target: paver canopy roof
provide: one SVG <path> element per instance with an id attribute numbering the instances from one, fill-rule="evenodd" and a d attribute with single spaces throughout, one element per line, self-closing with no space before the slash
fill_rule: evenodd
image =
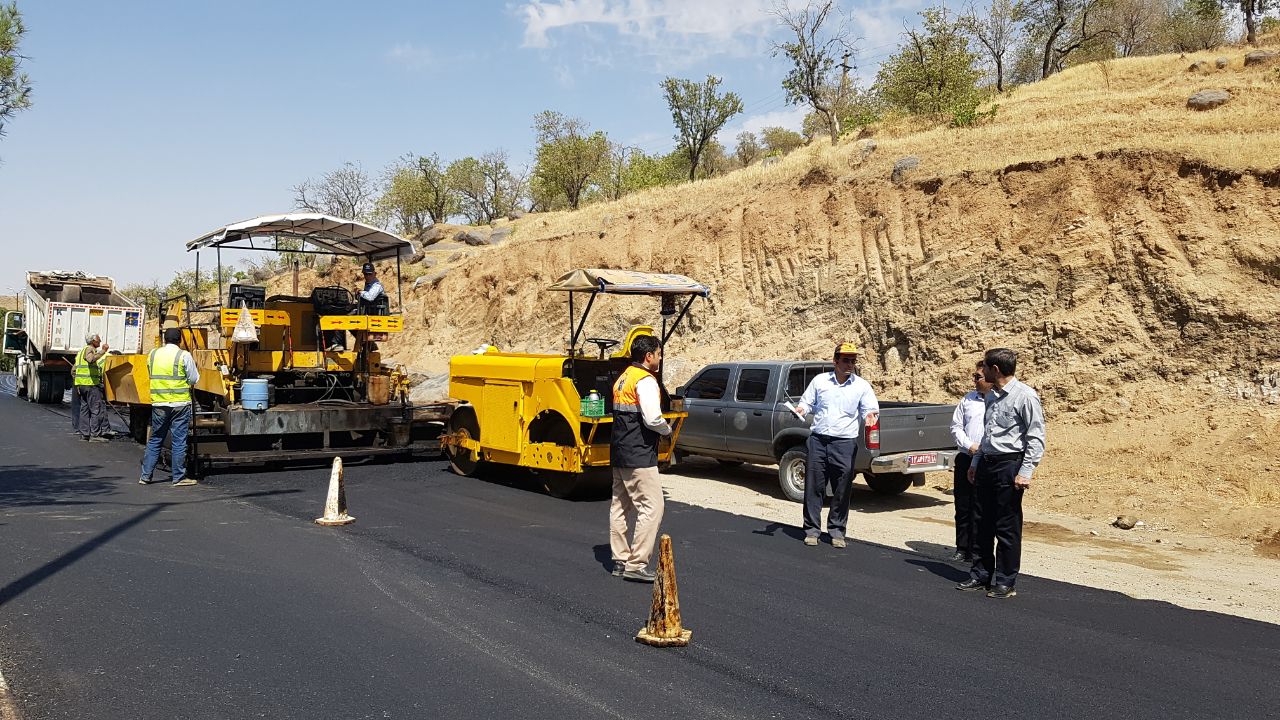
<path id="1" fill-rule="evenodd" d="M 595 291 L 619 294 L 681 294 L 709 296 L 709 288 L 683 275 L 608 269 L 576 269 L 560 277 L 549 289 L 563 291 Z"/>
<path id="2" fill-rule="evenodd" d="M 355 221 L 318 213 L 301 212 L 262 216 L 222 227 L 187 243 L 187 251 L 211 247 L 226 246 L 239 241 L 251 241 L 256 238 L 284 238 L 299 239 L 325 251 L 339 255 L 366 256 L 374 260 L 413 255 L 415 251 L 411 242 L 378 228 Z M 274 250 L 264 246 L 261 250 Z"/>

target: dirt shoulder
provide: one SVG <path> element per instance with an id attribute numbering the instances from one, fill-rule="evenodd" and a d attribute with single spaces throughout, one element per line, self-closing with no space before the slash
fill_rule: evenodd
<path id="1" fill-rule="evenodd" d="M 1191 609 L 1206 610 L 1280 624 L 1280 561 L 1263 556 L 1255 543 L 1229 540 L 1191 531 L 1146 525 L 1125 532 L 1098 521 L 1029 508 L 1025 514 L 1023 572 L 1028 575 L 1120 592 L 1135 598 L 1162 601 Z M 954 549 L 953 507 L 948 478 L 933 473 L 928 485 L 891 498 L 877 496 L 856 482 L 850 520 L 850 536 L 854 539 L 909 550 L 932 559 L 946 559 Z M 662 477 L 669 500 L 799 527 L 800 506 L 781 497 L 774 467 L 746 465 L 727 469 L 710 460 L 690 457 L 677 471 Z M 1031 493 L 1049 491 L 1034 487 Z M 818 551 L 832 551 L 825 544 Z"/>

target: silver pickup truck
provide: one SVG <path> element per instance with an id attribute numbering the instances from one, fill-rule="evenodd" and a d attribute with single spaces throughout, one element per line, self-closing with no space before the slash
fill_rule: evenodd
<path id="1" fill-rule="evenodd" d="M 698 455 L 713 458 L 728 466 L 746 463 L 777 464 L 780 484 L 785 496 L 797 502 L 803 499 L 807 441 L 811 419 L 801 421 L 782 403 L 789 400 L 795 404 L 815 375 L 833 370 L 832 363 L 797 361 L 763 361 L 712 364 L 703 368 L 688 383 L 675 391 L 688 415 L 677 441 L 676 456 Z M 956 453 L 949 431 L 954 405 L 880 401 L 879 425 L 863 428 L 855 461 L 855 473 L 860 473 L 872 490 L 885 494 L 899 494 L 913 484 L 924 485 L 924 472 L 952 469 Z"/>

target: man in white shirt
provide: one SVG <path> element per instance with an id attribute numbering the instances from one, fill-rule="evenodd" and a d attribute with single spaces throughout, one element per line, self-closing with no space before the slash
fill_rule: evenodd
<path id="1" fill-rule="evenodd" d="M 953 490 L 956 532 L 956 550 L 951 560 L 958 562 L 971 562 L 976 552 L 976 497 L 974 488 L 967 478 L 972 456 L 978 452 L 982 440 L 985 409 L 985 395 L 993 386 L 985 379 L 982 369 L 983 363 L 978 361 L 972 374 L 974 390 L 967 393 L 956 407 L 951 423 L 950 432 L 958 450 L 953 471 Z"/>
<path id="2" fill-rule="evenodd" d="M 878 423 L 879 407 L 875 394 L 868 382 L 855 374 L 858 349 L 852 342 L 843 342 L 836 345 L 834 357 L 835 370 L 815 377 L 803 394 L 796 410 L 802 415 L 815 414 L 807 444 L 803 521 L 806 546 L 816 546 L 821 532 L 821 513 L 827 486 L 832 488 L 831 506 L 827 520 L 827 528 L 833 548 L 846 548 L 846 528 L 854 464 L 862 422 L 872 427 Z"/>

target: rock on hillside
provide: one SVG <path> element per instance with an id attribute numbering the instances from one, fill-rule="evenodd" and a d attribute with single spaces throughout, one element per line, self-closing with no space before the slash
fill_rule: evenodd
<path id="1" fill-rule="evenodd" d="M 489 341 L 507 349 L 555 351 L 565 343 L 565 298 L 544 290 L 560 273 L 578 266 L 622 267 L 685 273 L 714 287 L 711 301 L 696 308 L 671 349 L 673 381 L 679 382 L 704 361 L 777 357 L 825 358 L 836 339 L 852 338 L 865 348 L 861 369 L 887 398 L 945 399 L 964 389 L 971 362 L 983 348 L 1002 344 L 1022 351 L 1025 376 L 1034 378 L 1047 403 L 1063 412 L 1121 396 L 1146 383 L 1177 383 L 1214 374 L 1246 385 L 1280 359 L 1280 291 L 1280 172 L 1225 172 L 1161 154 L 1116 152 L 894 184 L 887 178 L 836 178 L 811 172 L 789 189 L 773 188 L 690 212 L 656 202 L 647 212 L 612 218 L 606 240 L 592 226 L 568 235 L 539 237 L 539 220 L 529 219 L 511 246 L 469 260 L 409 307 L 416 319 L 395 355 L 416 367 L 443 369 L 448 355 Z M 621 300 L 598 306 L 589 334 L 619 337 L 629 323 L 658 320 L 653 301 Z"/>

